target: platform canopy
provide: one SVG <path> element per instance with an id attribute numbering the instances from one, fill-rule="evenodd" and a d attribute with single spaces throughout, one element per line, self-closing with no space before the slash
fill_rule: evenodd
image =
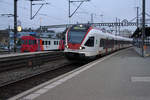
<path id="1" fill-rule="evenodd" d="M 142 36 L 142 28 L 137 28 L 131 37 L 134 38 L 138 38 Z M 146 38 L 148 36 L 150 36 L 150 27 L 146 27 L 145 30 L 145 34 Z"/>

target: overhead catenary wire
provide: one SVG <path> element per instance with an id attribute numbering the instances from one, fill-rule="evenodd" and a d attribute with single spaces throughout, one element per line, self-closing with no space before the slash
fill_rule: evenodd
<path id="1" fill-rule="evenodd" d="M 48 14 L 47 14 L 43 16 L 41 13 L 41 16 L 45 17 L 49 18 L 50 20 L 50 18 L 56 20 L 57 21 L 61 21 L 65 19 L 61 18 L 63 19 L 60 18 L 62 17 L 58 18 L 54 16 L 52 16 Z M 29 8 L 22 6 L 18 6 L 19 8 L 24 10 L 29 11 Z M 29 18 L 28 14 L 25 14 L 21 21 L 22 23 L 23 21 L 23 19 L 29 19 Z M 56 6 L 52 5 L 50 6 L 56 9 L 56 7 L 58 11 L 62 10 L 62 9 Z M 5 1 L 3 1 L 3 3 L 9 5 L 13 5 L 13 3 Z M 64 8 L 63 11 L 65 11 Z M 22 10 L 21 14 L 23 12 Z M 39 14 L 40 14 L 40 13 L 39 12 Z"/>

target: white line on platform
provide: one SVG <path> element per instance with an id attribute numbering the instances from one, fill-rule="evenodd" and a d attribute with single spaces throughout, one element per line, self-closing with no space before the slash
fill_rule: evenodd
<path id="1" fill-rule="evenodd" d="M 54 88 L 59 85 L 76 76 L 77 75 L 78 75 L 82 72 L 88 69 L 101 62 L 119 53 L 125 51 L 123 50 L 120 51 L 105 57 L 99 60 L 97 60 L 93 62 L 83 66 L 73 71 L 67 73 L 57 78 L 50 81 L 46 82 L 41 85 L 36 87 L 21 94 L 7 100 L 32 100 L 40 96 L 40 95 L 45 93 L 53 88 Z M 127 50 L 129 49 L 124 49 Z"/>
<path id="2" fill-rule="evenodd" d="M 134 82 L 150 82 L 150 77 L 131 77 L 131 81 Z"/>

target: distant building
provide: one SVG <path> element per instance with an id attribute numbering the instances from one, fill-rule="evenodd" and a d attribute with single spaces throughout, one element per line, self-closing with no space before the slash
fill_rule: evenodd
<path id="1" fill-rule="evenodd" d="M 9 37 L 8 30 L 0 30 L 0 48 L 2 48 L 8 46 L 9 42 L 9 38 L 7 37 Z"/>
<path id="2" fill-rule="evenodd" d="M 56 38 L 56 34 L 55 31 L 51 30 L 47 31 L 43 31 L 39 32 L 38 31 L 39 37 L 44 38 Z"/>
<path id="3" fill-rule="evenodd" d="M 17 44 L 19 40 L 22 36 L 30 36 L 28 35 L 33 36 L 34 36 L 38 38 L 58 38 L 57 33 L 56 35 L 55 31 L 51 30 L 40 30 L 36 29 L 38 30 L 27 29 L 23 29 L 21 32 L 17 32 Z M 13 30 L 7 30 L 9 29 L 5 30 L 0 30 L 0 47 L 6 47 L 10 49 L 13 49 L 14 45 L 14 34 Z"/>
<path id="4" fill-rule="evenodd" d="M 125 37 L 129 37 L 128 38 L 132 36 L 132 31 L 128 30 L 129 29 L 125 29 L 121 31 L 120 30 L 119 36 Z"/>

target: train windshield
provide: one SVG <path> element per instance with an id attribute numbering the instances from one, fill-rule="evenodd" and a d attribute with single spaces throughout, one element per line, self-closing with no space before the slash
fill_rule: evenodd
<path id="1" fill-rule="evenodd" d="M 69 43 L 73 43 L 80 44 L 84 38 L 87 32 L 89 27 L 81 26 L 83 27 L 79 26 L 75 26 L 73 27 L 72 27 L 68 33 L 68 41 Z"/>

